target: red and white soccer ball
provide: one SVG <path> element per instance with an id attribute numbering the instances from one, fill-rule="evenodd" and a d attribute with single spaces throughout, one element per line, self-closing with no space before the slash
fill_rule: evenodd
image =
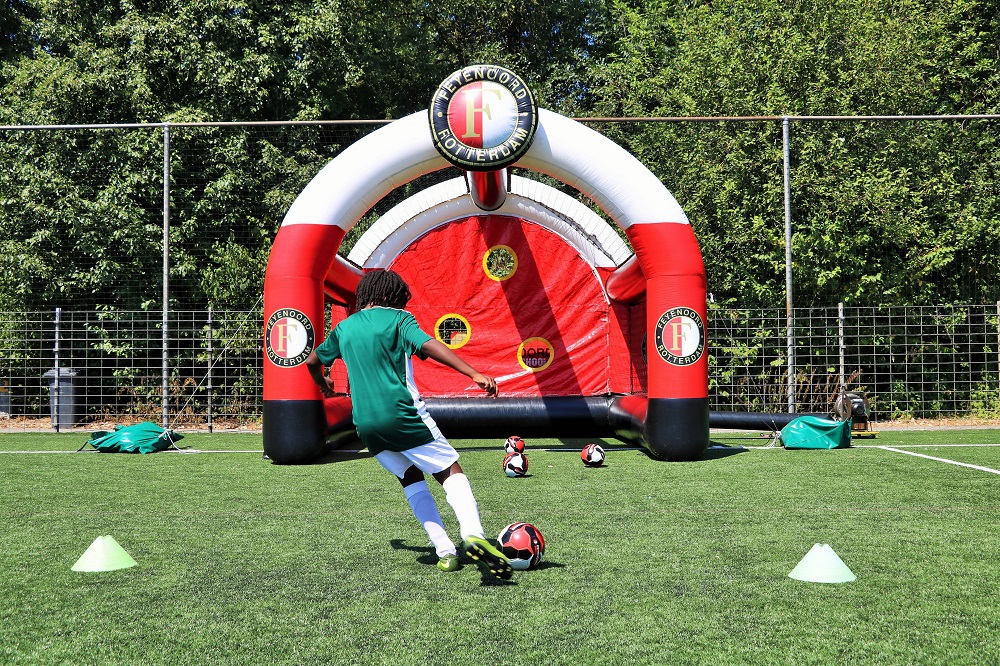
<path id="1" fill-rule="evenodd" d="M 520 436 L 514 435 L 507 438 L 504 444 L 504 449 L 506 453 L 523 453 L 525 449 L 525 441 Z"/>
<path id="2" fill-rule="evenodd" d="M 524 522 L 516 522 L 505 527 L 498 536 L 498 542 L 501 552 L 509 559 L 512 569 L 523 570 L 535 567 L 543 558 L 545 547 L 545 542 L 540 530 L 532 524 Z"/>
<path id="3" fill-rule="evenodd" d="M 601 446 L 595 443 L 590 443 L 585 446 L 581 452 L 581 458 L 584 464 L 589 467 L 597 467 L 603 464 L 605 457 L 605 451 Z"/>
<path id="4" fill-rule="evenodd" d="M 523 453 L 519 452 L 507 453 L 503 461 L 502 468 L 506 475 L 510 477 L 522 477 L 527 473 L 528 467 L 528 457 Z"/>

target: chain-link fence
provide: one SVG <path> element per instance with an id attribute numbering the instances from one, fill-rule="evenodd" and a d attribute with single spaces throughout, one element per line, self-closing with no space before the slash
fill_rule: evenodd
<path id="1" fill-rule="evenodd" d="M 4 384 L 7 399 L 0 427 L 72 427 L 76 425 L 98 426 L 145 420 L 163 421 L 177 428 L 231 428 L 259 427 L 262 395 L 261 310 L 247 312 L 211 311 L 169 313 L 167 344 L 164 348 L 163 321 L 159 312 L 133 311 L 74 312 L 60 309 L 54 312 L 6 313 L 11 320 L 21 322 L 21 328 L 8 327 L 18 344 L 7 344 Z M 164 360 L 168 369 L 166 384 L 163 380 Z"/>
<path id="2" fill-rule="evenodd" d="M 786 314 L 784 310 L 742 310 L 717 307 L 710 310 L 710 396 L 712 409 L 723 411 L 786 411 L 791 384 L 796 412 L 830 413 L 837 397 L 844 391 L 862 392 L 869 397 L 876 419 L 908 417 L 973 416 L 996 418 L 1000 413 L 1000 302 L 991 305 L 847 307 L 797 309 L 794 313 L 794 380 L 789 383 Z"/>
<path id="3" fill-rule="evenodd" d="M 998 415 L 997 305 L 1000 294 L 1000 137 L 994 117 L 916 119 L 795 119 L 788 134 L 789 119 L 618 119 L 587 122 L 630 150 L 662 179 L 686 210 L 700 241 L 713 298 L 710 327 L 712 409 L 745 411 L 828 411 L 841 385 L 868 393 L 878 416 Z M 14 427 L 51 427 L 72 401 L 72 422 L 94 424 L 149 419 L 181 427 L 259 427 L 263 274 L 272 240 L 284 213 L 308 181 L 342 150 L 385 122 L 349 122 L 31 127 L 0 127 L 0 322 L 0 410 Z M 458 174 L 450 168 L 401 187 L 376 204 L 341 246 L 345 254 L 371 222 L 414 191 Z M 586 203 L 588 198 L 564 184 L 552 183 Z"/>
<path id="4" fill-rule="evenodd" d="M 875 419 L 961 415 L 996 417 L 1000 412 L 1000 305 L 987 306 L 893 307 L 844 307 L 803 309 L 796 312 L 794 390 L 796 412 L 830 412 L 840 391 L 860 391 L 869 397 Z M 164 353 L 158 312 L 12 313 L 21 324 L 19 354 L 8 356 L 6 418 L 8 427 L 101 426 L 125 421 L 160 420 L 163 414 L 161 365 Z M 169 325 L 167 401 L 166 422 L 177 428 L 259 428 L 261 392 L 260 310 L 248 312 L 201 311 L 172 313 Z M 753 310 L 713 307 L 710 312 L 710 407 L 715 411 L 785 412 L 789 385 L 786 318 L 783 309 Z M 52 369 L 63 368 L 58 381 Z"/>

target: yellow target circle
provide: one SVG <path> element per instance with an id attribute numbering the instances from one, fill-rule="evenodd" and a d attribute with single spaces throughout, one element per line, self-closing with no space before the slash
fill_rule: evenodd
<path id="1" fill-rule="evenodd" d="M 451 349 L 457 349 L 465 345 L 471 337 L 471 326 L 466 318 L 459 314 L 453 313 L 449 313 L 438 319 L 434 329 L 435 338 L 447 346 Z"/>
<path id="2" fill-rule="evenodd" d="M 518 362 L 523 368 L 532 372 L 538 372 L 549 367 L 554 359 L 554 348 L 550 342 L 544 338 L 540 337 L 532 337 L 523 341 L 518 348 L 517 353 L 517 358 Z"/>
<path id="3" fill-rule="evenodd" d="M 485 274 L 491 279 L 495 281 L 503 281 L 508 279 L 513 276 L 517 269 L 518 262 L 517 255 L 512 248 L 506 245 L 497 245 L 488 249 L 483 257 L 482 264 Z"/>

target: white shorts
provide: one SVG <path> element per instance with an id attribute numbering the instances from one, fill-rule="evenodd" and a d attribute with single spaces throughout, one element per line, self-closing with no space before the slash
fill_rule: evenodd
<path id="1" fill-rule="evenodd" d="M 400 452 L 392 451 L 383 451 L 375 455 L 376 460 L 386 469 L 402 479 L 407 469 L 412 465 L 425 474 L 434 474 L 448 468 L 459 459 L 459 454 L 442 435 L 432 442 Z"/>

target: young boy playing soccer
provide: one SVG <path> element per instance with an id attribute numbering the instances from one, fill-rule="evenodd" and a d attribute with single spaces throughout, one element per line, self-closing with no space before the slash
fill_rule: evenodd
<path id="1" fill-rule="evenodd" d="M 446 572 L 460 568 L 456 547 L 445 531 L 439 511 L 423 475 L 430 474 L 440 483 L 457 518 L 465 552 L 487 570 L 502 578 L 510 578 L 512 570 L 508 560 L 485 539 L 476 501 L 469 482 L 458 462 L 459 454 L 442 435 L 419 396 L 413 378 L 411 356 L 429 357 L 467 376 L 490 395 L 498 394 L 495 379 L 481 374 L 442 343 L 420 329 L 414 317 L 404 309 L 412 296 L 404 280 L 390 269 L 367 272 L 356 288 L 356 312 L 340 323 L 305 361 L 311 376 L 325 397 L 334 397 L 332 380 L 322 371 L 340 357 L 345 362 L 351 384 L 354 423 L 361 439 L 380 464 L 398 477 L 414 515 L 427 532 L 439 558 L 436 566 Z"/>

